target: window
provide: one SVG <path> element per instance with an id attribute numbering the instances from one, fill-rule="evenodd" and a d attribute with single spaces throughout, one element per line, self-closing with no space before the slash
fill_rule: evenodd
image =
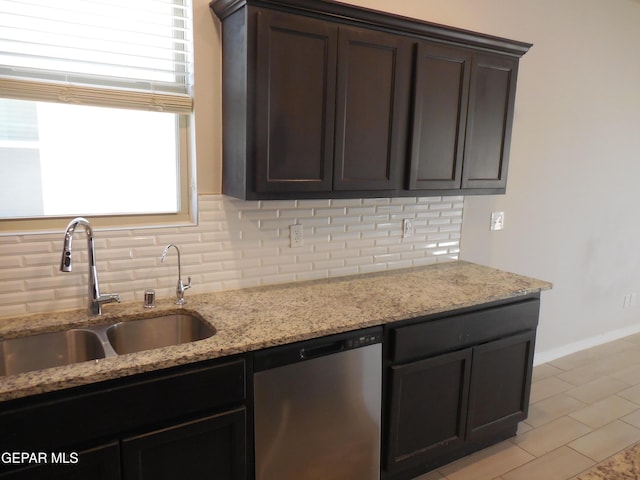
<path id="1" fill-rule="evenodd" d="M 188 161 L 192 99 L 190 94 L 191 72 L 191 8 L 188 0 L 0 0 L 0 231 L 30 229 L 34 219 L 49 219 L 76 216 L 102 217 L 103 224 L 133 224 L 188 220 L 191 213 L 190 170 Z"/>

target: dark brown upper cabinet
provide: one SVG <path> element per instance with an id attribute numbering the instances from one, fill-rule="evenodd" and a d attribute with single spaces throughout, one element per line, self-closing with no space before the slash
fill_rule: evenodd
<path id="1" fill-rule="evenodd" d="M 459 189 L 461 184 L 465 134 L 471 65 L 471 53 L 463 49 L 420 42 L 417 46 L 414 88 L 414 102 L 413 125 L 408 188 L 412 190 L 436 190 Z"/>
<path id="2" fill-rule="evenodd" d="M 317 19 L 260 9 L 256 10 L 257 34 L 256 115 L 255 194 L 327 192 L 334 190 L 398 190 L 399 164 L 404 160 L 407 112 L 411 62 L 411 43 L 401 37 L 354 27 L 340 26 Z"/>
<path id="3" fill-rule="evenodd" d="M 497 193 L 503 193 L 506 187 L 508 160 L 514 109 L 518 63 L 517 59 L 484 54 L 475 54 L 472 61 L 471 76 L 462 180 L 462 189 L 495 189 Z"/>
<path id="4" fill-rule="evenodd" d="M 257 71 L 255 87 L 256 96 L 255 109 L 256 113 L 255 188 L 256 193 L 312 191 L 317 192 L 328 192 L 332 191 L 333 136 L 334 126 L 336 61 L 338 28 L 330 23 L 288 14 L 260 10 L 256 14 L 257 26 Z"/>
<path id="5" fill-rule="evenodd" d="M 245 199 L 335 198 L 504 192 L 518 61 L 531 45 L 324 0 L 213 0 L 210 5 L 223 24 L 223 193 Z"/>
<path id="6" fill-rule="evenodd" d="M 406 151 L 407 120 L 410 86 L 411 56 L 411 44 L 406 38 L 375 31 L 352 27 L 340 27 L 339 34 L 335 139 L 334 190 L 345 191 L 372 190 L 393 192 L 398 190 L 398 184 Z"/>
<path id="7" fill-rule="evenodd" d="M 432 43 L 420 42 L 417 46 L 414 86 L 412 137 L 409 165 L 408 190 L 455 191 L 477 193 L 505 193 L 509 150 L 514 106 L 518 59 L 495 55 L 483 54 L 459 48 L 436 45 Z"/>

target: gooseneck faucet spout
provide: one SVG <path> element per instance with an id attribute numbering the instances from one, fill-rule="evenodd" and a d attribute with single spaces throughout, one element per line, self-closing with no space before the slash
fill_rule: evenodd
<path id="1" fill-rule="evenodd" d="M 184 298 L 184 293 L 187 289 L 191 288 L 191 276 L 188 277 L 188 284 L 184 285 L 181 274 L 181 264 L 180 251 L 178 247 L 174 244 L 168 244 L 163 251 L 161 258 L 161 263 L 164 263 L 169 250 L 172 246 L 176 249 L 178 257 L 178 279 L 176 287 L 176 299 L 174 303 L 178 305 L 183 305 L 187 302 Z"/>
<path id="2" fill-rule="evenodd" d="M 102 315 L 102 303 L 120 302 L 119 294 L 100 294 L 97 270 L 95 262 L 95 252 L 93 232 L 90 224 L 88 220 L 81 217 L 77 217 L 70 222 L 67 227 L 65 232 L 60 270 L 63 272 L 72 272 L 72 241 L 74 232 L 78 226 L 82 226 L 85 231 L 87 237 L 89 277 L 88 284 L 88 311 L 89 315 Z"/>

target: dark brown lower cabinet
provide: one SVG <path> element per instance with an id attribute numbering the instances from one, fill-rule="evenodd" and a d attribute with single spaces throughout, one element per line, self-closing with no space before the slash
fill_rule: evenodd
<path id="1" fill-rule="evenodd" d="M 535 333 L 527 332 L 520 335 L 516 335 L 473 348 L 472 371 L 466 437 L 470 440 L 491 436 L 524 420 L 527 415 L 529 400 Z"/>
<path id="2" fill-rule="evenodd" d="M 177 479 L 200 480 L 246 480 L 247 460 L 246 365 L 244 357 L 230 357 L 161 370 L 6 402 L 0 404 L 0 455 L 15 452 L 29 452 L 46 455 L 46 461 L 38 464 L 19 463 L 3 456 L 0 460 L 0 479 L 5 480 L 150 480 Z"/>
<path id="3" fill-rule="evenodd" d="M 135 436 L 77 453 L 69 451 L 46 452 L 47 462 L 0 475 L 1 480 L 165 480 L 185 479 L 194 480 L 244 480 L 246 476 L 245 452 L 246 448 L 246 409 L 242 407 L 235 410 L 202 418 Z M 54 465 L 52 455 L 64 455 Z"/>
<path id="4" fill-rule="evenodd" d="M 145 479 L 164 480 L 184 479 L 239 480 L 246 478 L 245 445 L 246 411 L 243 407 L 233 411 L 210 416 L 167 428 L 124 439 L 122 443 L 123 471 L 122 480 L 141 480 Z"/>
<path id="5" fill-rule="evenodd" d="M 388 360 L 385 401 L 384 449 L 382 479 L 387 480 L 410 479 L 446 463 L 514 435 L 519 421 L 527 418 L 539 300 L 521 302 L 445 318 L 438 318 L 396 328 L 390 327 L 387 336 L 387 354 Z M 420 356 L 416 351 L 421 341 L 426 347 Z M 445 353 L 436 350 L 448 344 L 450 350 Z M 457 349 L 449 344 L 452 338 L 458 339 Z M 509 331 L 509 318 L 514 332 Z"/>
<path id="6" fill-rule="evenodd" d="M 404 365 L 391 367 L 391 416 L 389 428 L 389 444 L 387 454 L 387 465 L 390 469 L 427 462 L 437 458 L 444 452 L 458 447 L 464 442 L 465 436 L 466 415 L 469 393 L 469 380 L 471 368 L 471 349 L 464 350 L 431 358 Z"/>

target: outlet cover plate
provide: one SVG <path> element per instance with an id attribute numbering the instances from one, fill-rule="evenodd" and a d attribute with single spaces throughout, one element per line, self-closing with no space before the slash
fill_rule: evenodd
<path id="1" fill-rule="evenodd" d="M 403 219 L 403 230 L 402 237 L 405 238 L 412 237 L 414 233 L 414 229 L 413 222 L 411 219 Z"/>
<path id="2" fill-rule="evenodd" d="M 290 247 L 292 248 L 301 247 L 303 244 L 303 227 L 301 224 L 289 225 L 290 233 Z"/>
<path id="3" fill-rule="evenodd" d="M 490 230 L 492 231 L 503 230 L 504 228 L 504 212 L 492 212 L 491 217 Z"/>

